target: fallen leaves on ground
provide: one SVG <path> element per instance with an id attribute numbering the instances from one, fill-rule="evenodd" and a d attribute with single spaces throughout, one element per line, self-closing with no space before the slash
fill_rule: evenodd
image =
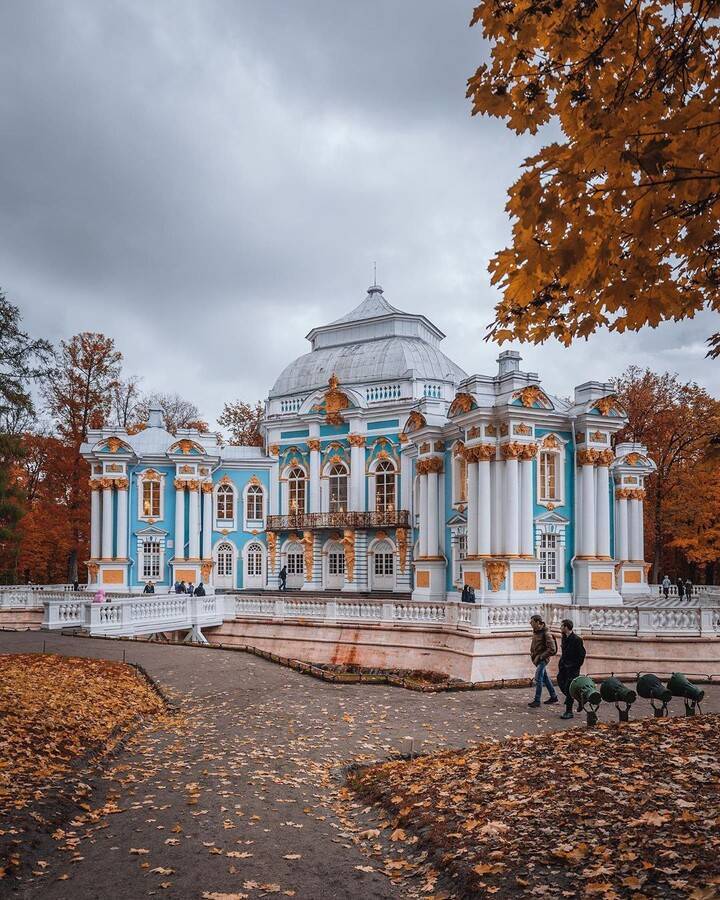
<path id="1" fill-rule="evenodd" d="M 468 896 L 514 897 L 523 894 L 550 897 L 586 895 L 609 899 L 632 896 L 636 900 L 660 897 L 719 896 L 717 858 L 720 851 L 720 716 L 648 720 L 587 730 L 578 729 L 484 744 L 469 750 L 428 755 L 409 762 L 393 762 L 358 771 L 350 778 L 350 786 L 362 796 L 380 802 L 395 827 L 391 839 L 400 834 L 415 835 Z"/>

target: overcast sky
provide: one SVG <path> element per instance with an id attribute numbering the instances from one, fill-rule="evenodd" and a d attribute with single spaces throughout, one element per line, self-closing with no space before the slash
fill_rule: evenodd
<path id="1" fill-rule="evenodd" d="M 228 398 L 261 399 L 286 363 L 310 349 L 303 337 L 312 327 L 335 319 L 363 300 L 374 262 L 390 303 L 426 315 L 448 334 L 443 350 L 470 373 L 495 373 L 498 348 L 482 341 L 497 295 L 489 283 L 487 261 L 510 239 L 505 194 L 536 142 L 515 136 L 500 122 L 470 117 L 464 84 L 486 52 L 478 30 L 467 27 L 473 3 L 460 0 L 283 0 L 3 0 L 0 17 L 0 286 L 21 308 L 30 331 L 56 342 L 84 329 L 112 334 L 125 358 L 127 372 L 142 375 L 144 388 L 178 392 L 195 402 L 211 423 Z M 677 372 L 720 395 L 720 363 L 704 360 L 704 338 L 720 325 L 709 313 L 691 322 L 625 336 L 602 334 L 567 350 L 556 344 L 520 348 L 526 369 L 539 372 L 548 390 L 566 397 L 577 382 L 616 376 L 630 363 Z"/>

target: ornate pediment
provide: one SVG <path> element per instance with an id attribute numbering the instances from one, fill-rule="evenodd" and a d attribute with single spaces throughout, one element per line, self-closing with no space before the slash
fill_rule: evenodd
<path id="1" fill-rule="evenodd" d="M 543 390 L 537 385 L 529 385 L 513 393 L 512 405 L 522 406 L 526 408 L 547 409 L 553 409 L 553 404 Z"/>
<path id="2" fill-rule="evenodd" d="M 621 405 L 616 395 L 608 395 L 594 401 L 591 405 L 590 410 L 597 415 L 621 417 L 625 416 L 625 411 Z"/>
<path id="3" fill-rule="evenodd" d="M 448 417 L 451 418 L 462 413 L 467 413 L 478 407 L 472 395 L 466 392 L 457 393 L 448 410 Z"/>
<path id="4" fill-rule="evenodd" d="M 424 416 L 418 410 L 413 410 L 408 417 L 404 430 L 406 434 L 410 434 L 426 426 L 427 422 Z"/>

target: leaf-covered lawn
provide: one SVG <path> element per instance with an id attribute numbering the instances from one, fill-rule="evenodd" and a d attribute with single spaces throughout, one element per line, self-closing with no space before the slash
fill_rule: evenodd
<path id="1" fill-rule="evenodd" d="M 661 897 L 691 897 L 701 900 L 720 897 L 720 716 L 705 716 L 692 719 L 676 718 L 601 726 L 594 730 L 577 729 L 486 744 L 465 751 L 431 755 L 409 762 L 394 762 L 362 770 L 351 778 L 350 787 L 385 806 L 403 837 L 435 852 L 436 861 L 453 877 L 461 896 L 622 897 L 652 900 Z"/>
<path id="2" fill-rule="evenodd" d="M 109 661 L 29 654 L 0 656 L 0 809 L 21 809 L 38 796 L 38 790 L 68 773 L 77 760 L 90 751 L 104 748 L 124 733 L 137 718 L 160 711 L 164 705 L 157 695 L 132 667 Z"/>

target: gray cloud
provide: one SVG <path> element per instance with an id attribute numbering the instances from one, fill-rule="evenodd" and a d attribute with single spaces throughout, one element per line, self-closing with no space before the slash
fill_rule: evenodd
<path id="1" fill-rule="evenodd" d="M 0 285 L 21 305 L 31 330 L 57 340 L 87 328 L 113 334 L 130 370 L 143 376 L 147 388 L 181 391 L 213 419 L 226 399 L 263 397 L 281 368 L 308 348 L 303 337 L 311 327 L 338 317 L 362 299 L 375 260 L 389 300 L 401 308 L 425 313 L 449 334 L 444 349 L 469 371 L 494 371 L 497 348 L 482 342 L 496 297 L 486 270 L 488 259 L 510 239 L 504 197 L 523 159 L 537 147 L 537 140 L 516 137 L 497 121 L 470 119 L 464 84 L 485 53 L 479 34 L 466 28 L 472 5 L 459 0 L 348 4 L 328 0 L 180 2 L 9 0 L 0 8 L 0 122 Z M 539 371 L 551 391 L 567 395 L 580 380 L 613 376 L 631 362 L 670 369 L 720 392 L 720 367 L 704 359 L 703 338 L 718 325 L 709 317 L 624 337 L 601 334 L 566 351 L 556 345 L 521 349 L 529 369 Z"/>

